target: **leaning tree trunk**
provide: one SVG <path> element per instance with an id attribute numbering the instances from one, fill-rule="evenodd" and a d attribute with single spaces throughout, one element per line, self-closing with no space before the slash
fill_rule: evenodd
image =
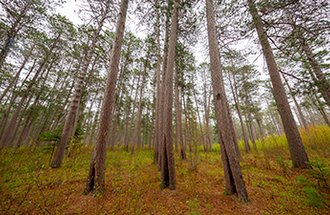
<path id="1" fill-rule="evenodd" d="M 325 111 L 321 102 L 317 96 L 315 95 L 314 94 L 314 98 L 316 102 L 314 102 L 314 104 L 317 109 L 320 113 L 325 123 L 330 127 L 330 121 L 328 117 L 326 112 Z M 315 116 L 317 112 L 317 110 L 315 114 L 314 112 L 314 116 Z"/>
<path id="2" fill-rule="evenodd" d="M 322 70 L 318 61 L 307 43 L 304 38 L 302 34 L 300 34 L 299 37 L 299 41 L 303 51 L 306 56 L 309 63 L 312 69 L 312 70 L 316 77 L 318 82 L 317 86 L 322 96 L 326 102 L 329 108 L 330 106 L 330 84 L 326 78 L 326 77 Z"/>
<path id="3" fill-rule="evenodd" d="M 168 53 L 166 71 L 164 80 L 164 84 L 162 100 L 163 100 L 162 121 L 163 125 L 162 127 L 161 146 L 161 187 L 164 188 L 175 189 L 175 172 L 174 159 L 172 129 L 172 120 L 173 90 L 173 81 L 176 46 L 177 42 L 178 20 L 178 8 L 181 0 L 175 0 L 173 9 L 171 29 L 170 33 Z"/>
<path id="4" fill-rule="evenodd" d="M 26 64 L 31 56 L 35 46 L 34 44 L 31 49 L 29 51 L 27 55 L 25 56 L 23 61 L 18 71 L 13 79 L 9 84 L 4 90 L 0 96 L 0 101 L 1 103 L 3 99 L 6 95 L 9 90 L 14 86 L 16 86 L 18 81 L 19 81 L 19 76 L 20 78 L 21 73 L 25 67 Z"/>
<path id="5" fill-rule="evenodd" d="M 112 115 L 112 111 L 114 107 L 115 101 L 115 90 L 119 68 L 120 59 L 121 53 L 122 42 L 125 29 L 126 16 L 128 7 L 129 0 L 122 0 L 121 3 L 119 17 L 117 22 L 116 33 L 110 61 L 109 70 L 105 92 L 101 110 L 100 123 L 96 139 L 96 144 L 91 161 L 88 175 L 85 190 L 86 194 L 92 191 L 99 192 L 103 192 L 105 183 L 105 172 L 106 150 L 106 142 L 107 136 L 110 126 Z"/>
<path id="6" fill-rule="evenodd" d="M 223 78 L 221 69 L 220 56 L 218 45 L 214 11 L 213 0 L 206 0 L 206 10 L 207 24 L 209 47 L 211 67 L 211 75 L 213 90 L 214 101 L 217 125 L 218 135 L 221 146 L 222 159 L 224 167 L 226 186 L 226 192 L 230 194 L 237 193 L 239 198 L 244 201 L 248 201 L 248 197 L 239 162 L 239 153 L 237 150 L 237 141 L 235 135 L 234 128 L 226 95 L 225 91 Z"/>
<path id="7" fill-rule="evenodd" d="M 29 95 L 34 85 L 37 85 L 38 79 L 43 73 L 46 70 L 43 70 L 43 69 L 48 61 L 50 54 L 48 54 L 52 51 L 49 51 L 48 53 L 30 81 L 24 93 L 21 98 L 21 99 L 14 112 L 12 115 L 11 119 L 8 123 L 8 124 L 7 128 L 3 131 L 3 135 L 1 136 L 0 143 L 1 146 L 10 146 L 13 139 L 14 138 L 15 128 L 17 124 L 17 120 L 22 111 L 21 110 L 23 109 L 24 105 L 30 103 L 28 102 L 26 103 L 27 99 L 28 101 L 32 98 L 32 94 L 29 98 Z M 11 107 L 10 105 L 8 109 L 12 108 Z"/>
<path id="8" fill-rule="evenodd" d="M 273 87 L 273 92 L 276 103 L 282 120 L 285 133 L 288 141 L 289 149 L 293 163 L 293 166 L 299 168 L 306 168 L 308 165 L 308 158 L 304 147 L 296 124 L 294 120 L 293 115 L 290 108 L 287 96 L 284 89 L 276 62 L 273 53 L 272 49 L 268 41 L 264 27 L 261 18 L 259 17 L 257 9 L 255 5 L 254 0 L 248 0 L 249 10 L 252 16 L 255 27 L 257 31 L 258 35 L 266 61 L 271 80 Z"/>
<path id="9" fill-rule="evenodd" d="M 18 11 L 14 11 L 15 14 L 17 18 L 10 27 L 9 31 L 8 29 L 8 34 L 6 35 L 6 39 L 0 50 L 0 70 L 1 70 L 5 62 L 5 60 L 9 52 L 12 45 L 13 40 L 16 38 L 19 32 L 22 28 L 22 23 L 27 20 L 24 20 L 28 11 L 33 3 L 33 1 L 24 1 L 25 5 L 23 6 L 22 10 Z"/>
<path id="10" fill-rule="evenodd" d="M 11 118 L 11 121 L 7 124 L 9 124 L 6 129 L 1 131 L 2 134 L 0 140 L 0 146 L 3 146 L 10 145 L 12 140 L 14 137 L 14 132 L 16 125 L 17 118 L 24 104 L 28 98 L 31 90 L 32 90 L 34 86 L 38 84 L 38 82 L 37 77 L 38 79 L 40 74 L 41 76 L 45 71 L 44 69 L 49 60 L 53 55 L 53 50 L 55 49 L 61 35 L 62 34 L 58 34 L 51 46 L 49 50 L 47 50 L 47 52 L 43 60 L 40 64 L 38 69 L 35 73 L 33 77 L 29 82 L 25 91 L 21 98 L 20 102 L 17 106 L 16 110 Z M 27 76 L 23 81 L 22 86 L 21 84 L 20 91 L 23 87 L 23 84 L 27 81 Z M 35 64 L 34 64 L 27 75 L 28 76 L 29 76 L 33 69 Z M 8 109 L 10 109 L 12 105 L 10 105 Z M 12 96 L 16 96 L 14 93 Z M 30 96 L 31 100 L 32 96 Z"/>
<path id="11" fill-rule="evenodd" d="M 300 119 L 301 123 L 303 126 L 307 131 L 309 130 L 307 121 L 306 121 L 305 117 L 297 100 L 293 92 L 292 93 L 292 89 L 286 77 L 282 74 L 282 76 L 289 90 L 291 96 L 293 100 L 297 110 L 299 119 Z"/>
<path id="12" fill-rule="evenodd" d="M 104 15 L 99 23 L 97 28 L 93 35 L 91 45 L 86 52 L 84 56 L 83 65 L 78 75 L 74 93 L 73 94 L 69 108 L 68 114 L 65 121 L 64 125 L 59 142 L 57 146 L 55 154 L 51 164 L 51 168 L 57 168 L 61 166 L 63 160 L 65 149 L 70 137 L 74 134 L 74 129 L 76 122 L 75 123 L 78 113 L 78 109 L 81 99 L 84 86 L 84 81 L 90 62 L 96 46 L 97 40 L 101 30 L 106 17 L 106 13 Z"/>

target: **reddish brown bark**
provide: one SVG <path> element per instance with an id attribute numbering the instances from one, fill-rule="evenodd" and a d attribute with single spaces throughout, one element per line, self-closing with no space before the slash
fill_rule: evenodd
<path id="1" fill-rule="evenodd" d="M 300 120 L 301 124 L 307 131 L 309 130 L 307 121 L 306 121 L 305 117 L 297 100 L 288 81 L 286 77 L 282 74 L 282 76 L 289 90 L 291 96 L 293 100 L 296 107 L 298 113 L 298 117 Z"/>
<path id="2" fill-rule="evenodd" d="M 248 197 L 239 162 L 239 154 L 237 150 L 237 141 L 235 136 L 233 124 L 225 91 L 220 59 L 220 53 L 218 47 L 213 1 L 214 0 L 206 0 L 206 10 L 207 24 L 209 48 L 211 68 L 211 75 L 212 83 L 217 126 L 219 140 L 221 147 L 221 152 L 226 185 L 225 187 L 228 194 L 237 193 L 239 198 L 243 201 L 248 201 Z"/>
<path id="3" fill-rule="evenodd" d="M 173 81 L 175 57 L 177 39 L 178 23 L 178 8 L 181 0 L 175 0 L 173 9 L 171 29 L 169 41 L 167 62 L 166 71 L 164 79 L 163 90 L 162 124 L 161 149 L 161 187 L 163 188 L 167 187 L 170 189 L 175 189 L 175 172 L 174 159 L 173 144 L 172 133 L 173 135 L 172 126 L 172 121 L 173 113 L 172 115 L 173 95 Z"/>
<path id="4" fill-rule="evenodd" d="M 176 141 L 179 146 L 180 144 L 180 156 L 182 160 L 185 160 L 186 158 L 186 147 L 184 143 L 183 137 L 182 126 L 182 115 L 181 106 L 180 89 L 178 85 L 178 81 L 176 81 L 175 88 L 175 102 L 176 120 Z M 178 80 L 178 78 L 175 79 Z M 176 74 L 177 76 L 177 73 Z"/>
<path id="5" fill-rule="evenodd" d="M 57 168 L 61 166 L 63 159 L 66 146 L 70 138 L 74 134 L 74 130 L 78 117 L 78 109 L 81 101 L 82 93 L 84 86 L 84 81 L 95 47 L 106 17 L 108 12 L 106 10 L 103 15 L 103 16 L 98 24 L 98 28 L 94 32 L 91 44 L 84 56 L 83 64 L 79 73 L 76 83 L 75 90 L 73 94 L 66 119 L 64 125 L 59 142 L 56 149 L 51 165 L 52 168 Z"/>
<path id="6" fill-rule="evenodd" d="M 120 61 L 122 42 L 125 29 L 126 16 L 128 7 L 129 0 L 122 0 L 118 17 L 117 25 L 116 30 L 116 34 L 113 47 L 110 61 L 109 70 L 105 92 L 104 96 L 104 100 L 102 105 L 100 119 L 100 124 L 97 135 L 96 139 L 96 143 L 95 147 L 91 161 L 88 175 L 85 189 L 85 193 L 88 193 L 92 191 L 97 192 L 103 192 L 105 183 L 105 171 L 106 149 L 106 141 L 112 117 L 112 112 L 115 102 L 115 90 L 117 79 L 119 69 L 118 69 Z"/>
<path id="7" fill-rule="evenodd" d="M 273 92 L 274 96 L 283 124 L 284 129 L 288 143 L 289 149 L 294 167 L 302 168 L 306 168 L 308 165 L 308 158 L 295 122 L 289 104 L 287 96 L 284 89 L 276 62 L 274 57 L 273 52 L 268 40 L 261 18 L 259 17 L 257 9 L 253 0 L 248 0 L 249 10 L 252 16 L 253 20 L 266 61 L 269 73 L 273 87 Z"/>
<path id="8" fill-rule="evenodd" d="M 136 119 L 135 136 L 137 139 L 136 143 L 138 149 L 141 148 L 141 120 L 143 107 L 142 106 L 143 95 L 145 83 L 146 78 L 147 74 L 148 70 L 147 72 L 148 60 L 150 55 L 149 50 L 148 50 L 144 64 L 144 69 L 141 75 L 142 76 L 142 80 L 140 85 L 139 88 L 139 99 L 137 112 Z"/>
<path id="9" fill-rule="evenodd" d="M 230 85 L 234 100 L 235 106 L 239 119 L 242 131 L 242 135 L 244 144 L 245 152 L 248 153 L 250 152 L 250 147 L 249 142 L 247 137 L 247 133 L 244 124 L 240 107 L 240 103 L 237 90 L 235 74 L 231 75 L 233 76 L 233 81 L 231 80 L 231 76 L 228 72 L 229 77 L 229 81 Z"/>
<path id="10" fill-rule="evenodd" d="M 308 44 L 307 43 L 304 38 L 302 34 L 299 35 L 299 40 L 301 44 L 302 49 L 307 58 L 308 61 L 312 69 L 312 70 L 316 77 L 318 82 L 317 86 L 325 101 L 329 108 L 330 106 L 330 84 L 321 68 L 319 63 Z"/>

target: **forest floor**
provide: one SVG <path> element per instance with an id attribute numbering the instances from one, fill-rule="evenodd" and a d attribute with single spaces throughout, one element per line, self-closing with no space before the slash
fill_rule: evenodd
<path id="1" fill-rule="evenodd" d="M 107 152 L 106 179 L 106 191 L 103 196 L 83 195 L 84 187 L 93 147 L 86 146 L 72 147 L 67 154 L 62 167 L 58 169 L 53 169 L 49 167 L 51 152 L 48 147 L 22 147 L 18 149 L 3 149 L 0 153 L 0 214 L 174 214 L 300 214 L 330 214 L 330 190 L 328 184 L 330 160 L 330 127 L 318 127 L 311 130 L 308 134 L 304 134 L 303 138 L 313 169 L 305 170 L 293 169 L 289 160 L 289 155 L 285 142 L 285 138 L 276 136 L 266 139 L 263 144 L 258 141 L 258 150 L 248 154 L 242 153 L 241 164 L 244 178 L 250 199 L 250 203 L 242 203 L 234 196 L 227 196 L 224 192 L 224 177 L 218 145 L 214 145 L 212 152 L 200 152 L 195 156 L 188 156 L 188 161 L 182 161 L 176 156 L 176 171 L 177 183 L 176 190 L 160 190 L 160 175 L 156 167 L 153 163 L 153 151 L 147 149 L 138 151 L 133 155 L 129 152 L 119 149 Z M 191 168 L 195 162 L 197 168 Z"/>

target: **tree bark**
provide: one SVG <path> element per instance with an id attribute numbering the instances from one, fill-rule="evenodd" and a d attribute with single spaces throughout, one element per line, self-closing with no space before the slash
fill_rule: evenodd
<path id="1" fill-rule="evenodd" d="M 10 99 L 10 103 L 8 106 L 8 108 L 2 118 L 0 124 L 0 147 L 4 146 L 8 146 L 10 143 L 10 139 L 12 139 L 14 129 L 16 126 L 16 121 L 19 113 L 24 103 L 27 99 L 32 88 L 36 83 L 37 79 L 42 71 L 43 74 L 43 70 L 53 50 L 54 49 L 60 35 L 59 35 L 52 45 L 50 49 L 46 54 L 46 55 L 43 60 L 40 64 L 39 67 L 32 78 L 29 82 L 27 88 L 24 93 L 11 118 L 11 120 L 8 124 L 7 122 L 9 119 L 10 112 L 14 104 L 17 97 L 17 95 L 13 93 L 12 92 L 12 96 Z M 37 63 L 37 58 L 36 58 L 33 63 L 28 73 L 22 82 L 22 83 L 19 88 L 18 86 L 18 91 L 22 90 L 25 84 L 32 73 Z M 16 85 L 13 91 L 14 92 L 15 91 Z"/>
<path id="2" fill-rule="evenodd" d="M 21 11 L 20 10 L 18 15 L 17 13 L 17 18 L 10 28 L 8 32 L 7 37 L 3 45 L 2 46 L 0 53 L 0 70 L 1 70 L 4 64 L 6 58 L 9 52 L 14 39 L 16 38 L 18 33 L 22 28 L 21 24 L 24 19 L 25 16 L 28 11 L 30 6 L 32 5 L 33 1 L 27 1 L 23 7 Z"/>
<path id="3" fill-rule="evenodd" d="M 205 152 L 208 152 L 209 148 L 208 150 L 208 145 L 206 143 L 206 138 L 204 138 L 204 131 L 202 126 L 202 122 L 199 109 L 197 94 L 196 95 L 195 89 L 192 89 L 195 102 L 196 106 L 197 117 L 200 130 L 201 134 L 202 144 Z"/>
<path id="4" fill-rule="evenodd" d="M 22 71 L 25 67 L 26 64 L 31 56 L 32 52 L 34 48 L 34 45 L 29 51 L 29 53 L 25 56 L 23 61 L 20 67 L 15 76 L 8 86 L 5 89 L 2 93 L 0 97 L 0 101 L 1 103 L 3 99 L 7 93 L 12 87 L 16 85 L 18 81 Z"/>
<path id="5" fill-rule="evenodd" d="M 312 69 L 312 70 L 316 77 L 318 82 L 317 86 L 321 93 L 329 108 L 330 106 L 330 84 L 326 78 L 326 77 L 321 69 L 320 65 L 312 51 L 305 40 L 302 35 L 299 35 L 299 40 L 301 44 L 302 49 L 305 54 L 310 65 Z"/>
<path id="6" fill-rule="evenodd" d="M 252 16 L 255 27 L 257 31 L 258 35 L 266 61 L 271 80 L 273 87 L 273 92 L 278 109 L 283 123 L 285 133 L 288 141 L 289 149 L 293 163 L 293 166 L 299 168 L 304 168 L 308 167 L 308 158 L 295 122 L 289 105 L 288 99 L 285 92 L 280 76 L 278 68 L 274 58 L 273 52 L 266 35 L 262 21 L 259 16 L 257 9 L 255 5 L 254 0 L 248 0 L 249 10 Z"/>
<path id="7" fill-rule="evenodd" d="M 328 117 L 326 112 L 325 111 L 321 102 L 317 96 L 315 94 L 314 96 L 316 101 L 315 105 L 317 109 L 320 113 L 325 123 L 330 127 L 330 121 Z"/>
<path id="8" fill-rule="evenodd" d="M 162 58 L 163 64 L 161 78 L 160 94 L 159 99 L 160 103 L 159 104 L 159 112 L 157 120 L 158 120 L 159 138 L 158 136 L 157 149 L 158 153 L 157 162 L 158 167 L 161 172 L 161 165 L 163 152 L 162 154 L 162 141 L 163 121 L 163 117 L 164 97 L 163 97 L 165 86 L 165 76 L 167 68 L 169 39 L 170 19 L 171 10 L 172 8 L 170 2 L 172 0 L 167 0 L 166 23 L 165 21 L 165 34 L 164 43 L 163 60 Z"/>
<path id="9" fill-rule="evenodd" d="M 288 81 L 286 77 L 282 74 L 282 76 L 289 90 L 291 96 L 293 100 L 297 110 L 299 119 L 300 119 L 302 125 L 307 131 L 309 130 L 307 122 L 304 115 L 296 98 L 294 94 L 293 93 L 291 86 L 290 86 Z"/>
<path id="10" fill-rule="evenodd" d="M 239 198 L 243 201 L 248 201 L 248 197 L 239 162 L 239 154 L 237 150 L 237 141 L 235 135 L 234 128 L 225 91 L 220 59 L 220 53 L 218 47 L 213 1 L 214 0 L 206 0 L 206 10 L 207 24 L 211 70 L 211 74 L 215 109 L 217 126 L 219 141 L 221 145 L 221 151 L 224 168 L 226 187 L 226 192 L 229 194 L 237 193 Z"/>
<path id="11" fill-rule="evenodd" d="M 20 112 L 24 106 L 25 102 L 28 100 L 29 94 L 32 89 L 34 85 L 37 85 L 37 78 L 42 75 L 45 71 L 44 68 L 46 64 L 51 56 L 53 51 L 55 48 L 58 41 L 60 34 L 55 40 L 50 48 L 47 52 L 46 55 L 34 75 L 32 79 L 30 80 L 28 85 L 20 101 L 15 110 L 7 127 L 4 131 L 2 136 L 0 140 L 0 145 L 3 146 L 10 146 L 14 137 L 14 135 L 16 131 L 15 129 L 17 124 L 17 120 L 20 113 Z M 30 99 L 33 98 L 31 94 Z M 11 106 L 9 106 L 10 110 Z"/>
<path id="12" fill-rule="evenodd" d="M 250 146 L 248 140 L 246 131 L 242 117 L 240 106 L 240 103 L 237 91 L 237 88 L 235 74 L 231 75 L 233 76 L 233 82 L 232 84 L 231 76 L 228 72 L 229 77 L 229 81 L 231 89 L 233 96 L 236 109 L 239 119 L 242 131 L 242 135 L 244 144 L 245 152 L 248 153 L 251 151 Z"/>
<path id="13" fill-rule="evenodd" d="M 137 112 L 136 121 L 136 128 L 135 137 L 137 137 L 137 147 L 138 149 L 141 148 L 141 123 L 142 111 L 143 91 L 144 89 L 146 76 L 148 71 L 147 70 L 148 63 L 149 57 L 149 50 L 148 50 L 144 64 L 144 69 L 142 74 L 142 80 L 139 89 L 139 100 Z"/>
<path id="14" fill-rule="evenodd" d="M 210 151 L 212 151 L 212 141 L 210 125 L 210 103 L 212 92 L 212 87 L 210 84 L 209 89 L 208 89 L 206 81 L 207 81 L 206 76 L 206 70 L 204 70 L 202 76 L 204 84 L 204 90 L 203 94 L 204 98 L 204 108 L 205 126 L 206 144 L 207 144 Z M 209 94 L 207 93 L 208 91 L 209 93 Z"/>
<path id="15" fill-rule="evenodd" d="M 250 135 L 250 140 L 252 141 L 253 147 L 254 150 L 257 151 L 256 139 L 255 134 L 253 123 L 253 119 L 252 117 L 251 110 L 248 110 L 247 115 L 247 119 L 246 121 L 248 126 L 248 130 Z M 252 104 L 253 103 L 249 100 L 251 100 L 249 95 L 247 95 L 245 101 L 246 106 L 249 107 L 253 107 Z"/>
<path id="16" fill-rule="evenodd" d="M 88 193 L 92 191 L 97 192 L 103 192 L 105 183 L 105 172 L 106 150 L 106 142 L 107 136 L 110 126 L 112 116 L 112 112 L 115 102 L 115 90 L 118 73 L 118 68 L 120 61 L 122 42 L 125 29 L 126 16 L 128 7 L 128 0 L 122 0 L 121 3 L 119 17 L 117 22 L 116 33 L 110 61 L 109 70 L 105 92 L 104 99 L 102 106 L 100 120 L 100 126 L 98 130 L 95 147 L 91 161 L 87 180 L 85 189 L 85 193 Z"/>
<path id="17" fill-rule="evenodd" d="M 131 123 L 127 122 L 126 126 L 127 126 L 126 132 L 128 133 L 126 134 L 130 133 L 128 140 L 131 144 L 132 146 L 131 150 L 132 154 L 133 154 L 136 147 L 136 141 L 133 136 L 135 135 L 135 126 L 137 112 L 135 114 L 137 106 L 135 103 L 138 99 L 139 93 L 139 87 L 142 80 L 142 75 L 141 73 L 138 77 L 138 81 L 136 82 L 135 80 L 136 76 L 135 75 L 134 80 L 132 86 L 132 90 L 130 94 L 129 92 L 129 95 L 133 95 L 134 85 L 134 83 L 136 83 L 135 92 L 134 100 L 132 102 L 132 106 L 133 106 L 132 110 L 129 110 L 128 116 L 131 114 Z M 128 126 L 130 128 L 128 129 Z"/>
<path id="18" fill-rule="evenodd" d="M 178 77 L 176 78 L 175 87 L 175 101 L 176 119 L 176 141 L 179 146 L 180 144 L 180 156 L 182 160 L 186 160 L 186 146 L 184 145 L 182 129 L 182 117 L 181 104 L 180 93 L 180 89 L 178 85 Z M 177 71 L 176 73 L 176 77 L 178 75 Z"/>
<path id="19" fill-rule="evenodd" d="M 178 12 L 179 8 L 180 0 L 174 0 L 174 6 L 173 10 L 171 28 L 169 41 L 167 62 L 166 71 L 164 79 L 163 98 L 162 123 L 161 150 L 161 187 L 164 188 L 175 189 L 175 170 L 174 159 L 172 129 L 172 121 L 173 91 L 173 78 L 175 59 L 177 39 L 178 23 Z"/>
<path id="20" fill-rule="evenodd" d="M 88 70 L 89 65 L 93 55 L 96 45 L 97 41 L 107 15 L 107 11 L 105 11 L 102 18 L 98 24 L 98 28 L 94 32 L 91 44 L 84 56 L 83 64 L 79 73 L 76 83 L 75 90 L 73 94 L 69 108 L 68 114 L 65 121 L 64 125 L 59 142 L 57 146 L 55 154 L 51 164 L 51 168 L 59 168 L 62 164 L 66 146 L 70 138 L 74 134 L 74 130 L 78 114 L 78 109 L 81 101 L 82 93 L 84 87 L 84 80 Z"/>

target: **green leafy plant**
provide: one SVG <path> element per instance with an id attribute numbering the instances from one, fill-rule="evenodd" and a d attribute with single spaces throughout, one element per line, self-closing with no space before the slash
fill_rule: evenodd
<path id="1" fill-rule="evenodd" d="M 195 215 L 199 214 L 198 209 L 200 206 L 198 199 L 192 199 L 190 200 L 189 201 L 188 199 L 187 204 L 191 211 L 190 214 Z"/>
<path id="2" fill-rule="evenodd" d="M 319 159 L 317 159 L 313 161 L 308 162 L 311 168 L 309 171 L 312 177 L 316 179 L 318 183 L 318 186 L 322 186 L 329 187 L 327 180 L 329 179 L 330 173 L 328 166 L 327 167 L 326 163 Z"/>
<path id="3" fill-rule="evenodd" d="M 305 204 L 314 207 L 319 208 L 323 207 L 325 202 L 322 196 L 318 191 L 314 183 L 313 183 L 307 179 L 303 176 L 298 176 L 296 179 L 296 180 L 298 184 L 303 186 L 302 191 L 306 194 L 307 198 L 305 201 Z"/>
<path id="4" fill-rule="evenodd" d="M 303 176 L 298 176 L 297 175 L 296 180 L 299 185 L 308 186 L 313 186 L 313 183 L 311 182 Z"/>
<path id="5" fill-rule="evenodd" d="M 283 172 L 284 173 L 286 174 L 287 173 L 289 169 L 289 165 L 288 161 L 284 160 L 285 159 L 281 156 L 278 156 L 276 160 L 277 164 L 279 165 Z"/>
<path id="6" fill-rule="evenodd" d="M 317 189 L 311 186 L 305 186 L 303 189 L 303 190 L 307 196 L 307 200 L 305 202 L 307 205 L 319 208 L 323 206 L 325 202 L 321 195 L 317 190 Z"/>
<path id="7" fill-rule="evenodd" d="M 59 140 L 61 135 L 61 130 L 59 129 L 55 129 L 57 130 L 45 132 L 41 133 L 39 137 L 39 141 L 46 142 L 54 141 L 58 141 Z"/>

